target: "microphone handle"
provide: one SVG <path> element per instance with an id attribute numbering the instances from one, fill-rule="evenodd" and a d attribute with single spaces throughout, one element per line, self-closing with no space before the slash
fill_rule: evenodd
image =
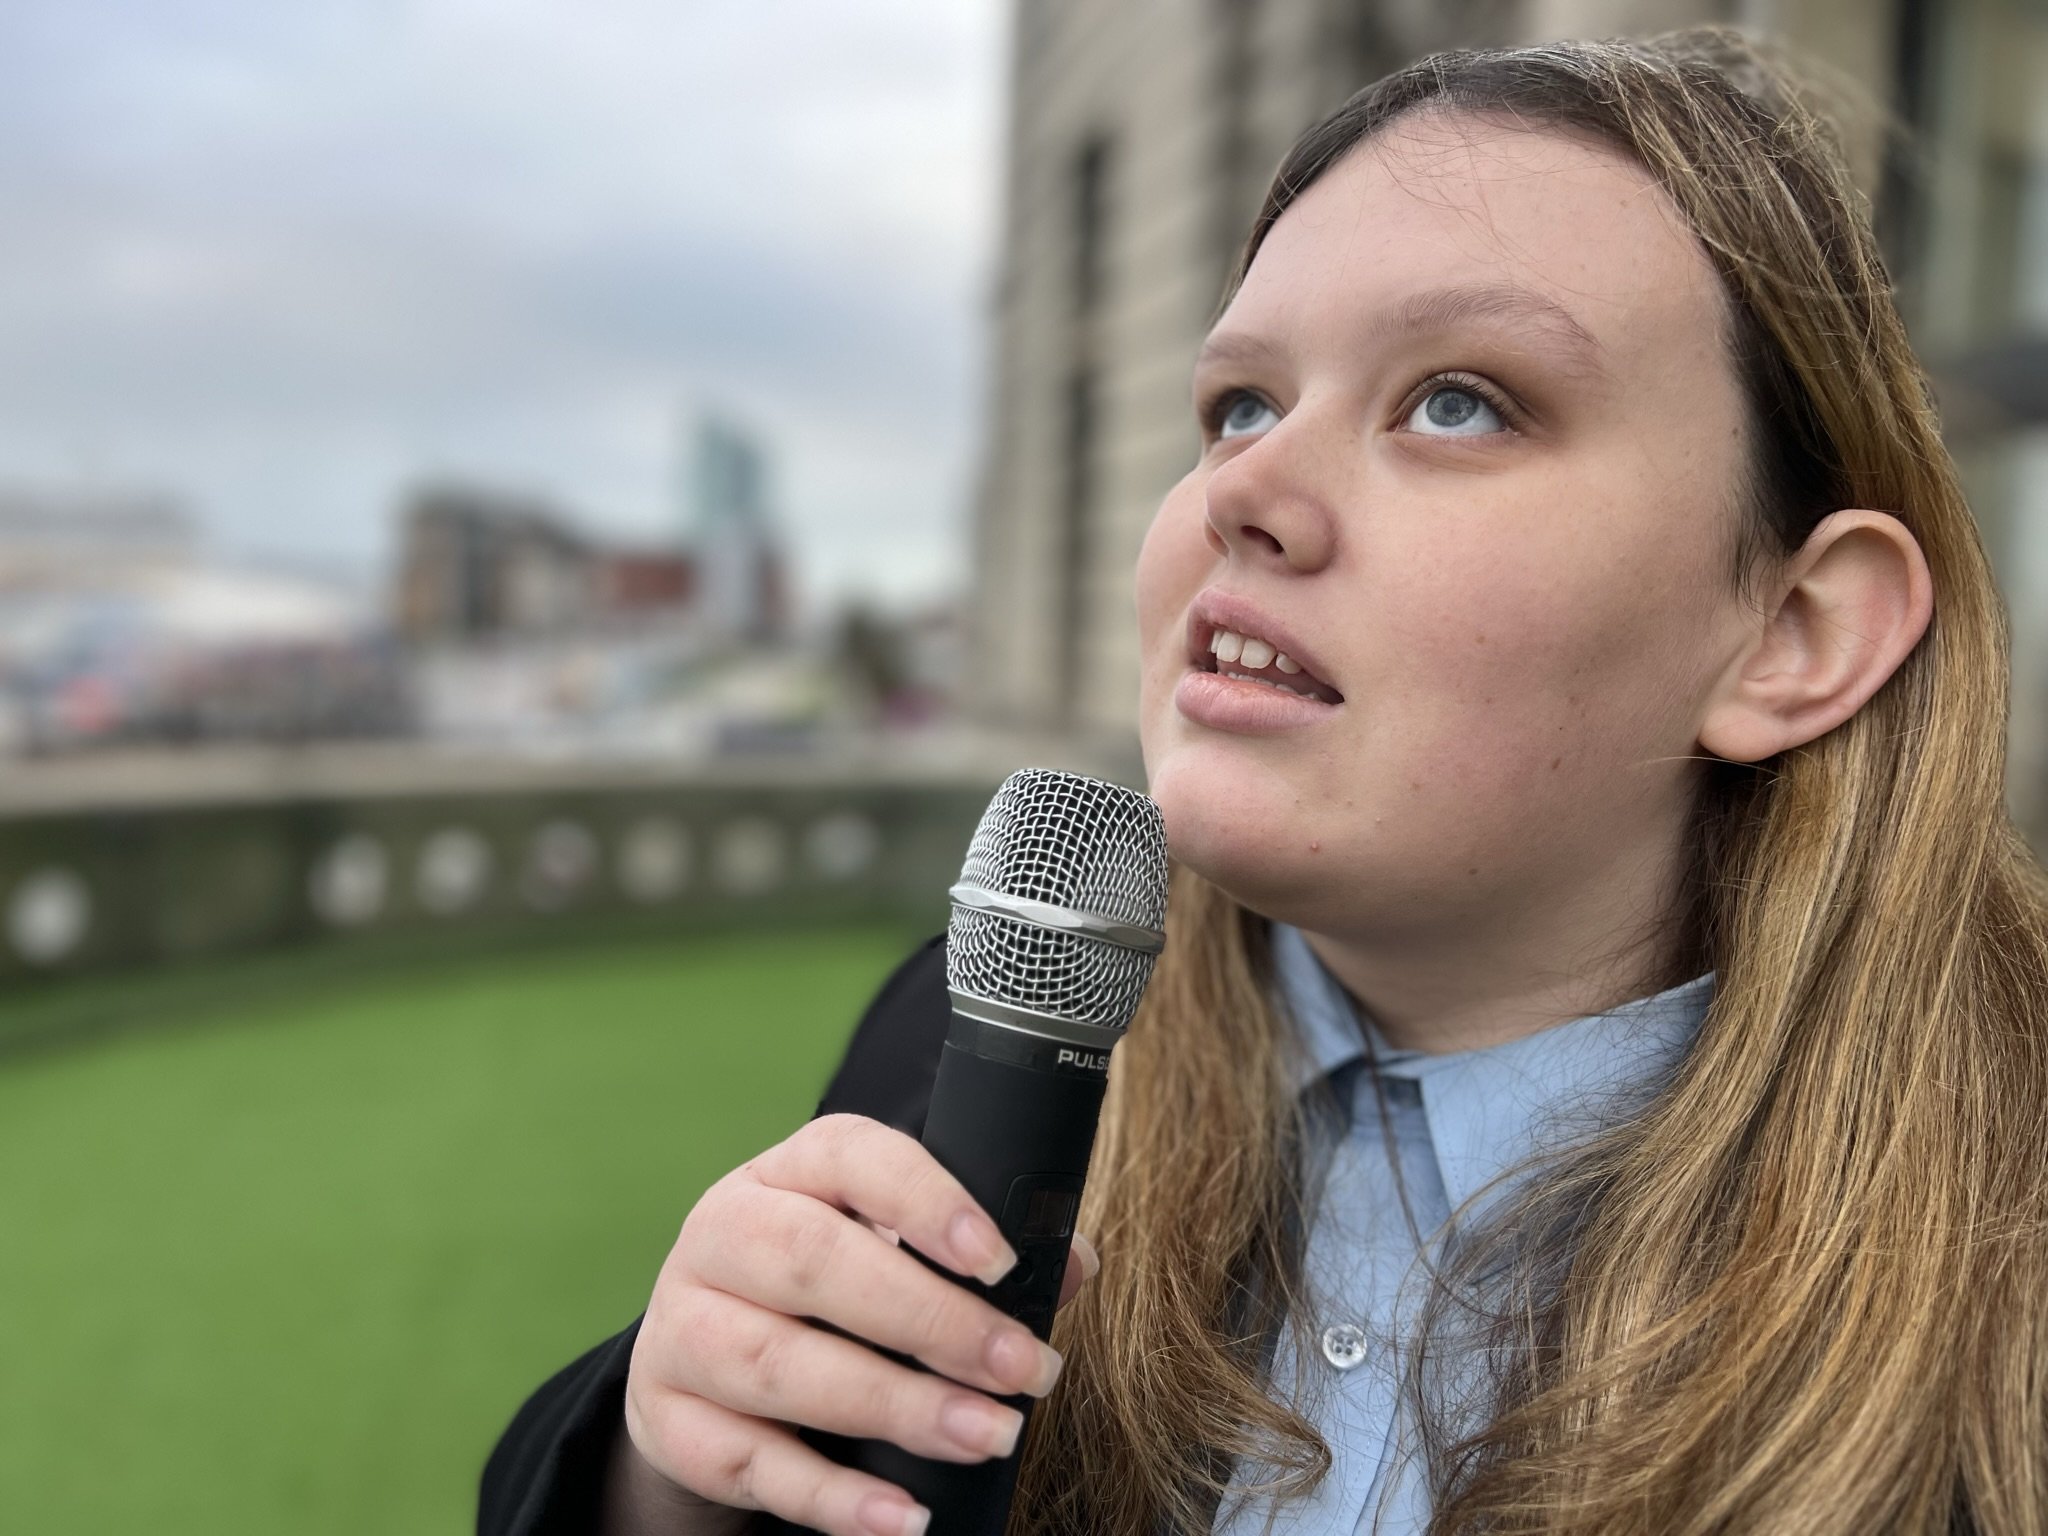
<path id="1" fill-rule="evenodd" d="M 1003 1313 L 1025 1324 L 1042 1341 L 1049 1338 L 1107 1081 L 1110 1050 L 1076 1045 L 973 1019 L 955 1011 L 941 1056 L 921 1142 L 994 1219 L 1020 1260 L 993 1288 L 958 1274 L 908 1245 L 901 1245 L 935 1272 L 977 1294 Z M 1025 1435 L 1009 1456 L 965 1464 L 919 1457 L 888 1440 L 850 1438 L 808 1429 L 799 1435 L 833 1460 L 898 1484 L 933 1512 L 926 1536 L 1000 1536 L 1007 1522 Z M 1038 1400 L 1021 1393 L 996 1398 L 1027 1416 Z M 888 1359 L 927 1372 L 925 1363 L 895 1350 L 881 1349 Z"/>

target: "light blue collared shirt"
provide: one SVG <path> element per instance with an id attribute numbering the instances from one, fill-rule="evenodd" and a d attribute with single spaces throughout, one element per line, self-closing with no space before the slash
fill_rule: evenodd
<path id="1" fill-rule="evenodd" d="M 1299 929 L 1277 922 L 1270 925 L 1278 989 L 1307 1046 L 1296 1092 L 1328 1079 L 1342 1120 L 1326 1128 L 1328 1166 L 1319 1204 L 1309 1213 L 1305 1274 L 1313 1316 L 1289 1318 L 1273 1360 L 1274 1391 L 1316 1423 L 1332 1450 L 1333 1468 L 1311 1496 L 1285 1504 L 1243 1488 L 1280 1475 L 1262 1464 L 1240 1465 L 1218 1512 L 1214 1535 L 1408 1536 L 1425 1530 L 1431 1507 L 1410 1396 L 1399 1385 L 1428 1278 L 1398 1195 L 1389 1138 L 1416 1225 L 1433 1257 L 1443 1255 L 1444 1222 L 1458 1209 L 1467 1230 L 1514 1187 L 1492 1182 L 1533 1156 L 1559 1148 L 1639 1105 L 1664 1085 L 1693 1041 L 1713 994 L 1713 971 L 1671 989 L 1494 1046 L 1444 1054 L 1393 1049 L 1315 954 Z M 1383 1130 L 1367 1057 L 1368 1048 L 1379 1065 L 1389 1123 Z M 1294 1353 L 1305 1331 L 1313 1379 L 1298 1380 Z"/>

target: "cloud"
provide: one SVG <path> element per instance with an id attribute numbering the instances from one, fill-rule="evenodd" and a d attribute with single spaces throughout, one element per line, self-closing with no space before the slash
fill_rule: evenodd
<path id="1" fill-rule="evenodd" d="M 959 573 L 981 369 L 983 272 L 994 210 L 1001 30 L 994 0 L 800 0 L 361 3 L 267 6 L 183 0 L 75 0 L 62 7 L 8 7 L 0 42 L 0 476 L 67 474 L 80 462 L 187 493 L 225 548 L 370 563 L 386 553 L 394 498 L 417 474 L 457 472 L 550 490 L 619 530 L 671 529 L 683 410 L 703 400 L 762 427 L 779 455 L 778 483 L 807 589 L 927 590 Z"/>

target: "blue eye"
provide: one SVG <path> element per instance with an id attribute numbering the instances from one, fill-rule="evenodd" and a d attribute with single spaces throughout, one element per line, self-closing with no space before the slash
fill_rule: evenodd
<path id="1" fill-rule="evenodd" d="M 1423 435 L 1464 436 L 1482 435 L 1505 430 L 1505 423 L 1495 408 L 1473 389 L 1456 385 L 1443 385 L 1433 390 L 1416 407 L 1406 423 L 1409 429 Z"/>
<path id="2" fill-rule="evenodd" d="M 1264 430 L 1278 419 L 1278 413 L 1261 399 L 1247 392 L 1238 391 L 1228 398 L 1225 409 L 1218 418 L 1217 433 L 1218 438 L 1227 438 Z"/>

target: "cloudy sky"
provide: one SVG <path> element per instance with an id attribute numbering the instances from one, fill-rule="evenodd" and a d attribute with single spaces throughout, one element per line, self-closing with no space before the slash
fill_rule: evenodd
<path id="1" fill-rule="evenodd" d="M 943 589 L 963 571 L 1000 150 L 1005 6 L 984 0 L 69 0 L 0 8 L 0 482 L 161 486 L 186 498 L 223 557 L 372 574 L 390 557 L 396 502 L 420 476 L 460 476 L 554 495 L 593 526 L 632 539 L 674 532 L 687 413 L 707 405 L 756 429 L 776 454 L 775 500 L 790 532 L 807 602 L 858 589 L 900 600 Z"/>

